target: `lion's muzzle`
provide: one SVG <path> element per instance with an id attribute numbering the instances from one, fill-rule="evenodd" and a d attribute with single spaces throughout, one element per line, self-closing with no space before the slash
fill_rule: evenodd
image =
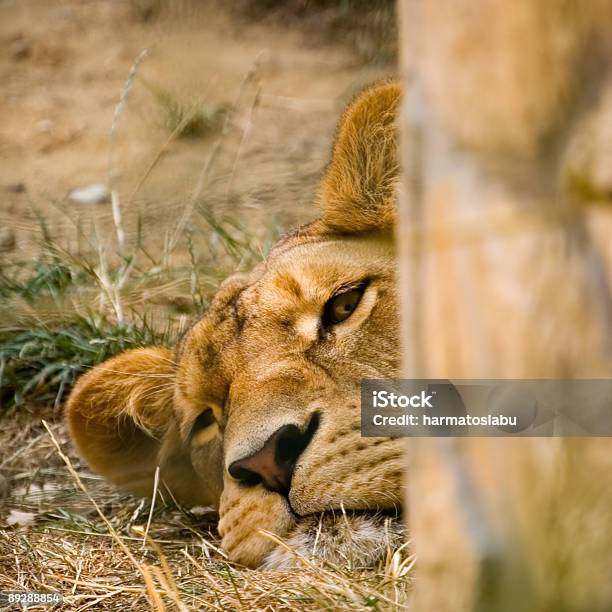
<path id="1" fill-rule="evenodd" d="M 298 460 L 301 455 L 311 442 L 319 426 L 319 413 L 314 413 L 304 431 L 302 431 L 294 424 L 285 425 L 276 430 L 267 440 L 261 449 L 251 455 L 232 462 L 228 469 L 230 475 L 244 485 L 253 486 L 261 483 L 266 489 L 287 496 L 289 492 L 293 473 Z"/>

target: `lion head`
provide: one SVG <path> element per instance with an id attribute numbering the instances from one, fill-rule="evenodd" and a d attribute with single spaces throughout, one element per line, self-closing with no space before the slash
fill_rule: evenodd
<path id="1" fill-rule="evenodd" d="M 374 562 L 387 542 L 382 533 L 400 538 L 400 521 L 387 516 L 401 506 L 402 462 L 401 441 L 387 438 L 363 438 L 360 434 L 360 380 L 397 376 L 399 367 L 397 291 L 393 231 L 398 173 L 396 123 L 401 87 L 392 81 L 373 87 L 357 96 L 340 121 L 332 155 L 320 188 L 321 218 L 283 238 L 260 265 L 247 274 L 234 274 L 222 284 L 205 315 L 197 321 L 174 349 L 146 348 L 129 351 L 96 367 L 78 381 L 66 407 L 71 436 L 85 460 L 108 479 L 139 494 L 150 495 L 156 466 L 160 468 L 161 478 L 173 495 L 186 503 L 212 505 L 219 509 L 222 544 L 232 559 L 253 566 L 279 567 L 289 559 L 268 533 L 283 538 L 306 555 L 317 545 L 321 555 L 336 559 L 348 538 L 353 541 L 364 563 Z M 344 539 L 342 525 L 353 531 Z"/>

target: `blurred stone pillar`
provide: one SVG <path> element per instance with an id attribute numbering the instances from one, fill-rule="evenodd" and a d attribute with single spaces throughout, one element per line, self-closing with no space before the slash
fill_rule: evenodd
<path id="1" fill-rule="evenodd" d="M 403 318 L 404 378 L 478 378 L 605 377 L 612 375 L 612 272 L 612 222 L 608 208 L 594 218 L 589 205 L 597 188 L 573 157 L 574 145 L 611 88 L 612 3 L 608 0 L 534 2 L 530 0 L 399 0 L 402 75 L 406 86 L 401 124 L 403 179 L 398 230 Z M 499 439 L 413 439 L 408 441 L 408 517 L 417 560 L 414 611 L 510 610 L 605 610 L 612 606 L 612 581 L 603 578 L 612 564 L 612 535 L 602 521 L 612 521 L 612 453 L 602 441 Z M 562 516 L 591 525 L 592 535 L 577 535 Z M 598 487 L 588 488 L 589 478 L 598 478 Z"/>

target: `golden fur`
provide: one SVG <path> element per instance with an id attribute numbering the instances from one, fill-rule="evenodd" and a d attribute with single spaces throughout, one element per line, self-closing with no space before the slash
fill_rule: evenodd
<path id="1" fill-rule="evenodd" d="M 372 564 L 384 551 L 385 533 L 400 537 L 401 521 L 383 516 L 402 505 L 402 444 L 399 440 L 360 437 L 360 379 L 396 376 L 399 366 L 398 323 L 393 228 L 398 170 L 396 119 L 401 89 L 399 83 L 387 82 L 361 93 L 350 105 L 340 123 L 332 156 L 320 189 L 321 218 L 280 241 L 265 261 L 248 274 L 234 275 L 222 284 L 207 313 L 195 324 L 174 350 L 159 348 L 134 349 L 100 365 L 79 380 L 68 401 L 66 415 L 74 444 L 91 467 L 112 481 L 141 495 L 150 495 L 156 466 L 160 467 L 162 482 L 181 502 L 215 506 L 219 509 L 222 544 L 232 559 L 252 566 L 287 566 L 288 558 L 261 529 L 290 540 L 304 554 L 311 552 L 320 515 L 324 532 L 341 520 L 354 525 L 360 553 L 354 563 Z M 258 451 L 276 430 L 291 423 L 303 431 L 316 411 L 321 422 L 309 446 L 299 458 L 287 497 L 264 489 L 261 484 L 249 487 L 232 478 L 227 469 L 233 461 Z M 321 319 L 325 303 L 338 292 L 366 283 L 363 295 L 351 317 L 323 331 Z M 325 534 L 318 554 L 334 559 L 342 553 Z"/>

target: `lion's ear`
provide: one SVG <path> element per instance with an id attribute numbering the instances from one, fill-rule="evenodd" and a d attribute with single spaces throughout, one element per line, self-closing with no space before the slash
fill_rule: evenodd
<path id="1" fill-rule="evenodd" d="M 161 479 L 176 497 L 185 503 L 210 505 L 215 502 L 195 473 L 188 452 L 181 448 L 173 408 L 176 368 L 173 351 L 165 348 L 151 347 L 128 351 L 97 366 L 79 379 L 68 400 L 65 411 L 69 432 L 78 451 L 91 468 L 117 485 L 141 496 L 152 495 L 156 466 L 160 466 Z"/>
<path id="2" fill-rule="evenodd" d="M 330 230 L 351 233 L 392 227 L 396 217 L 396 196 L 399 172 L 397 128 L 396 122 L 400 104 L 401 86 L 399 82 L 385 82 L 366 90 L 357 96 L 347 109 L 340 122 L 332 152 L 332 158 L 323 178 L 320 193 L 320 203 L 323 209 L 322 221 Z"/>

